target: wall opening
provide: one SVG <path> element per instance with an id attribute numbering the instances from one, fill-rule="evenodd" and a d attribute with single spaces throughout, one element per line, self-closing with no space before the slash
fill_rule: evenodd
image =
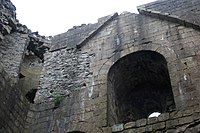
<path id="1" fill-rule="evenodd" d="M 118 123 L 124 123 L 132 121 L 143 118 L 148 118 L 149 115 L 155 112 L 161 112 L 159 113 L 169 112 L 175 110 L 175 106 L 170 79 L 167 66 L 167 62 L 165 58 L 160 54 L 156 52 L 152 51 L 139 51 L 128 55 L 122 58 L 115 63 L 110 69 L 108 75 L 108 124 L 111 125 Z"/>
<path id="2" fill-rule="evenodd" d="M 154 112 L 152 113 L 147 117 L 149 118 L 153 117 L 157 117 L 162 113 L 158 112 Z"/>
<path id="3" fill-rule="evenodd" d="M 30 92 L 29 90 L 25 96 L 30 103 L 34 103 L 34 100 L 36 95 L 37 89 L 31 89 Z"/>
<path id="4" fill-rule="evenodd" d="M 37 91 L 37 89 L 39 85 L 40 77 L 43 65 L 40 61 L 40 59 L 32 53 L 30 52 L 26 52 L 23 59 L 20 67 L 19 82 L 19 87 L 21 90 L 23 94 L 30 103 L 34 103 L 34 99 Z"/>
<path id="5" fill-rule="evenodd" d="M 20 73 L 19 75 L 19 79 L 25 78 L 25 76 L 24 75 Z"/>

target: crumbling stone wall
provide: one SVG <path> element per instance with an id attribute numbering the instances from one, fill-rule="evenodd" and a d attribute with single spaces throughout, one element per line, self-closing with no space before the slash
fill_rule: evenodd
<path id="1" fill-rule="evenodd" d="M 42 61 L 36 56 L 31 52 L 26 51 L 25 55 L 24 56 L 23 60 L 20 67 L 19 82 L 20 83 L 18 83 L 21 89 L 25 95 L 26 99 L 28 99 L 30 103 L 34 103 L 35 94 L 38 88 L 39 84 L 40 77 L 43 65 Z"/>
<path id="2" fill-rule="evenodd" d="M 199 25 L 200 22 L 199 17 L 200 16 L 199 9 L 200 1 L 196 0 L 188 1 L 190 0 L 181 0 L 183 1 L 171 0 L 166 1 L 164 0 L 160 0 L 147 4 L 143 5 L 137 8 L 140 10 L 148 10 L 149 12 L 153 11 L 152 12 L 156 11 L 155 12 L 167 15 L 172 15 L 172 16 L 180 18 L 188 22 L 195 23 L 193 24 Z"/>
<path id="3" fill-rule="evenodd" d="M 25 50 L 28 44 L 28 34 L 24 34 L 20 31 L 21 32 L 17 32 L 17 25 L 15 25 L 16 20 L 15 15 L 15 8 L 10 1 L 0 1 L 0 17 L 1 15 L 0 24 L 0 78 L 0 103 L 1 101 L 0 108 L 0 132 L 23 132 L 23 131 L 25 127 L 25 123 L 26 115 L 28 111 L 28 104 L 26 100 L 21 97 L 23 94 L 21 90 L 19 88 L 17 84 L 19 79 L 19 74 L 20 66 L 23 56 Z"/>
<path id="4" fill-rule="evenodd" d="M 47 100 L 51 99 L 55 96 L 53 95 L 69 96 L 73 90 L 78 90 L 82 87 L 89 85 L 89 80 L 84 80 L 88 77 L 90 77 L 91 73 L 88 69 L 90 64 L 90 56 L 92 56 L 86 53 L 82 53 L 73 49 L 69 50 L 65 49 L 61 49 L 63 50 L 52 52 L 46 53 L 45 60 L 43 69 L 43 73 L 41 78 L 40 87 L 41 87 L 35 100 L 36 101 L 38 102 Z"/>
<path id="5" fill-rule="evenodd" d="M 40 102 L 47 101 L 42 98 L 47 98 L 50 102 L 43 103 L 43 107 L 48 107 L 48 113 L 44 116 L 40 113 L 41 117 L 35 119 L 42 120 L 39 125 L 44 124 L 46 126 L 39 126 L 35 131 L 51 129 L 51 131 L 64 131 L 102 132 L 111 132 L 111 128 L 108 127 L 107 114 L 107 95 L 109 95 L 107 85 L 107 74 L 112 65 L 121 58 L 136 51 L 147 50 L 155 51 L 163 55 L 167 61 L 168 68 L 177 112 L 169 112 L 160 116 L 166 115 L 170 116 L 174 113 L 180 113 L 180 116 L 170 117 L 165 120 L 158 121 L 154 123 L 148 123 L 149 119 L 139 120 L 145 123 L 137 126 L 132 126 L 130 130 L 125 127 L 119 130 L 112 129 L 113 132 L 118 131 L 122 132 L 137 131 L 143 132 L 170 131 L 175 131 L 180 132 L 186 129 L 188 123 L 197 123 L 197 127 L 193 128 L 195 132 L 198 128 L 198 124 L 199 118 L 192 118 L 200 112 L 196 111 L 192 112 L 187 115 L 183 115 L 184 110 L 196 108 L 198 111 L 199 103 L 199 93 L 198 82 L 199 78 L 197 76 L 199 72 L 198 67 L 199 37 L 199 31 L 195 29 L 182 26 L 178 23 L 174 23 L 167 20 L 161 20 L 157 18 L 147 16 L 128 13 L 124 13 L 109 20 L 103 28 L 93 36 L 89 36 L 87 41 L 81 45 L 82 47 L 77 46 L 77 50 L 65 48 L 60 50 L 56 50 L 46 54 L 45 65 L 43 72 L 45 76 L 41 76 L 41 87 L 38 92 L 35 101 Z M 81 62 L 89 65 L 83 69 L 92 74 L 88 77 L 84 76 L 85 81 L 93 81 L 88 86 L 87 82 L 79 89 L 77 89 L 77 95 L 75 95 L 71 88 L 76 87 L 76 83 L 83 83 L 81 78 L 74 77 L 69 79 L 61 78 L 72 71 L 79 73 L 79 57 L 81 57 L 81 53 L 87 53 L 84 58 L 87 59 L 89 54 L 91 55 L 90 60 Z M 53 101 L 53 96 L 50 92 L 52 89 L 59 92 L 61 88 L 56 88 L 55 84 L 59 84 L 66 87 L 66 93 L 68 96 L 61 102 L 59 107 L 55 109 L 55 104 Z M 71 80 L 73 84 L 69 86 L 63 83 L 69 83 L 65 80 Z M 170 125 L 171 121 L 181 121 L 175 125 L 176 122 Z M 73 113 L 68 114 L 68 107 Z M 75 99 L 79 104 L 69 104 L 71 103 L 75 103 Z M 84 106 L 82 109 L 82 101 L 84 101 Z M 86 95 L 80 96 L 81 92 Z M 68 67 L 69 59 L 71 65 Z M 81 107 L 81 116 L 79 111 Z M 76 58 L 76 61 L 71 60 Z M 145 128 L 150 126 L 150 129 Z M 53 82 L 48 82 L 50 80 Z"/>
<path id="6" fill-rule="evenodd" d="M 136 14 L 125 12 L 119 15 L 116 13 L 99 19 L 97 24 L 84 25 L 72 28 L 67 32 L 56 36 L 51 40 L 42 37 L 36 33 L 32 33 L 24 26 L 18 23 L 15 17 L 14 6 L 7 0 L 2 0 L 0 8 L 4 15 L 2 17 L 7 23 L 0 22 L 1 29 L 0 54 L 0 80 L 1 101 L 0 108 L 0 119 L 5 120 L 0 122 L 0 131 L 5 132 L 45 132 L 68 132 L 79 131 L 88 133 L 133 132 L 199 132 L 199 100 L 200 90 L 199 85 L 200 43 L 200 37 L 198 12 L 199 2 L 196 0 L 189 1 L 185 0 L 179 1 L 169 0 L 156 2 L 139 7 L 140 14 Z M 109 123 L 108 116 L 109 112 L 108 97 L 116 98 L 108 84 L 108 73 L 110 69 L 116 62 L 132 53 L 145 50 L 152 51 L 159 53 L 166 59 L 173 95 L 175 102 L 175 111 L 164 112 L 157 118 L 145 118 L 125 123 Z M 29 71 L 33 73 L 35 69 L 42 70 L 41 73 L 37 73 L 28 80 L 19 80 L 20 72 L 25 74 Z M 26 94 L 33 85 L 37 92 L 31 104 L 26 98 Z M 25 52 L 34 54 L 34 61 L 25 56 Z M 31 62 L 35 63 L 39 60 L 38 64 L 34 66 L 30 65 Z M 30 87 L 25 81 L 31 82 Z M 52 47 L 45 53 L 49 46 Z M 186 16 L 194 16 L 189 18 Z"/>
<path id="7" fill-rule="evenodd" d="M 14 28 L 17 26 L 13 23 L 16 23 L 13 21 L 16 21 L 16 15 L 15 11 L 16 9 L 14 5 L 9 1 L 6 1 L 3 0 L 1 1 L 0 10 L 1 13 L 0 14 L 1 18 L 0 23 L 1 30 L 0 35 L 0 40 L 2 40 L 4 36 L 10 33 L 12 29 L 13 28 Z"/>
<path id="8" fill-rule="evenodd" d="M 0 91 L 1 91 L 0 98 L 1 102 L 0 107 L 0 119 L 1 117 L 0 126 L 0 132 L 4 133 L 5 132 L 23 132 L 25 127 L 25 123 L 26 115 L 28 111 L 28 105 L 26 100 L 21 98 L 20 96 L 23 95 L 21 91 L 20 91 L 16 85 L 12 86 L 13 82 L 8 75 L 3 69 L 1 69 L 0 86 L 1 84 Z"/>
<path id="9" fill-rule="evenodd" d="M 82 48 L 83 51 L 90 51 L 95 50 L 95 58 L 91 64 L 92 67 L 95 64 L 100 64 L 93 67 L 93 72 L 99 79 L 93 84 L 98 84 L 99 82 L 104 83 L 103 89 L 99 89 L 100 93 L 106 94 L 107 92 L 107 75 L 109 69 L 116 60 L 129 54 L 136 51 L 145 50 L 150 50 L 155 51 L 162 54 L 166 59 L 168 63 L 168 69 L 170 74 L 172 89 L 174 96 L 176 106 L 176 110 L 184 110 L 190 107 L 194 107 L 199 106 L 199 97 L 198 99 L 199 92 L 198 83 L 196 74 L 199 73 L 198 69 L 198 65 L 199 60 L 196 58 L 198 57 L 199 31 L 191 28 L 187 28 L 180 25 L 181 24 L 172 23 L 168 21 L 160 21 L 159 19 L 153 18 L 147 16 L 130 14 L 125 14 L 120 16 L 103 30 Z M 117 34 L 122 35 L 119 37 L 121 44 L 114 42 Z M 165 131 L 171 128 L 166 127 L 159 129 Z M 178 123 L 174 128 L 178 128 Z M 120 26 L 117 29 L 117 24 Z M 110 33 L 107 36 L 108 31 Z M 118 31 L 116 33 L 116 28 Z"/>
<path id="10" fill-rule="evenodd" d="M 28 117 L 27 115 L 30 109 L 30 102 L 26 99 L 27 88 L 32 87 L 30 86 L 23 87 L 20 83 L 20 79 L 21 77 L 20 73 L 22 69 L 22 63 L 24 59 L 25 52 L 29 53 L 28 52 L 26 47 L 30 46 L 31 39 L 36 45 L 39 41 L 41 45 L 42 39 L 33 33 L 28 29 L 24 25 L 20 24 L 16 18 L 15 8 L 13 4 L 8 0 L 1 0 L 0 3 L 0 104 L 0 132 L 4 133 L 9 132 L 17 133 L 24 132 L 29 124 L 26 120 Z M 38 41 L 33 41 L 33 35 L 35 39 L 38 39 Z M 39 78 L 35 80 L 39 80 Z"/>
<path id="11" fill-rule="evenodd" d="M 16 81 L 15 82 L 16 84 L 19 77 L 20 64 L 21 64 L 24 52 L 28 44 L 29 39 L 27 34 L 23 35 L 19 33 L 12 33 L 12 34 L 5 36 L 3 40 L 0 42 L 0 46 L 1 52 L 0 51 L 1 57 L 1 59 L 0 66 L 8 73 L 9 77 Z"/>
<path id="12" fill-rule="evenodd" d="M 49 52 L 46 54 L 45 59 L 43 71 L 41 78 L 40 87 L 38 91 L 35 99 L 35 103 L 39 103 L 45 106 L 51 105 L 49 112 L 47 113 L 45 117 L 47 121 L 40 121 L 40 119 L 44 119 L 42 114 L 45 112 L 38 113 L 38 118 L 37 119 L 38 123 L 33 123 L 32 128 L 37 131 L 41 130 L 48 131 L 46 130 L 55 131 L 67 131 L 67 127 L 64 126 L 69 126 L 71 122 L 85 121 L 89 118 L 88 114 L 85 114 L 85 104 L 87 97 L 94 97 L 94 95 L 92 96 L 90 90 L 93 89 L 91 76 L 92 74 L 89 69 L 91 59 L 93 55 L 90 55 L 85 52 L 77 51 L 73 49 L 69 50 L 65 49 L 60 50 L 62 51 Z M 43 124 L 47 122 L 50 127 L 41 127 L 41 124 Z M 58 98 L 62 98 L 57 106 L 56 103 Z M 35 109 L 40 110 L 41 105 Z M 48 121 L 50 117 L 54 121 Z M 32 112 L 36 114 L 36 112 Z M 64 127 L 66 128 L 60 128 Z"/>

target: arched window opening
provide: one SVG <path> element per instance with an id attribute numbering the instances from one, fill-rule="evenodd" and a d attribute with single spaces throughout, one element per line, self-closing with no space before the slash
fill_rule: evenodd
<path id="1" fill-rule="evenodd" d="M 171 86 L 170 79 L 167 66 L 167 63 L 164 57 L 160 54 L 156 52 L 152 51 L 140 51 L 133 53 L 126 56 L 117 61 L 110 69 L 108 75 L 108 122 L 110 125 L 118 123 L 124 123 L 132 121 L 143 118 L 148 118 L 150 114 L 154 112 L 158 112 L 162 113 L 171 111 L 175 109 L 175 105 Z"/>

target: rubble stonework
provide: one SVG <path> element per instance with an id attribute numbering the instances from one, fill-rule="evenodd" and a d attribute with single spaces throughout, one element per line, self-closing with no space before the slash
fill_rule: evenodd
<path id="1" fill-rule="evenodd" d="M 0 3 L 0 117 L 0 132 L 4 133 L 46 133 L 50 132 L 55 133 L 81 132 L 90 133 L 104 133 L 119 132 L 123 133 L 142 132 L 188 133 L 189 132 L 196 133 L 200 132 L 200 81 L 200 32 L 199 15 L 200 1 L 196 0 L 160 0 L 144 5 L 138 7 L 139 14 L 125 12 L 119 15 L 116 13 L 100 18 L 97 23 L 78 26 L 74 27 L 65 33 L 57 35 L 52 38 L 45 37 L 40 35 L 36 32 L 32 32 L 24 25 L 20 24 L 16 18 L 15 8 L 9 0 L 1 0 Z M 171 84 L 169 93 L 162 95 L 163 91 L 152 92 L 163 88 Z M 147 114 L 160 110 L 161 115 L 157 117 L 148 118 Z M 139 109 L 136 110 L 135 100 L 142 104 Z M 140 52 L 140 57 L 134 56 L 136 52 Z M 164 80 L 169 79 L 170 81 L 166 84 Z M 127 115 L 133 113 L 136 117 Z M 134 104 L 127 104 L 129 100 Z M 125 100 L 119 103 L 119 99 Z M 141 54 L 145 51 L 147 55 Z M 148 56 L 148 58 L 142 59 L 143 57 Z M 144 91 L 140 92 L 137 88 Z"/>

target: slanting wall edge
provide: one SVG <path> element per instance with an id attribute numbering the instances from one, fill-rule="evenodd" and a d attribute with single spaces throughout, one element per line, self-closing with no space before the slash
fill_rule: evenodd
<path id="1" fill-rule="evenodd" d="M 148 10 L 145 9 L 141 7 L 139 7 L 138 10 L 140 14 L 145 15 L 152 17 L 158 18 L 164 20 L 171 21 L 169 22 L 177 23 L 183 26 L 191 28 L 198 30 L 200 30 L 200 26 L 196 24 L 190 22 L 186 20 L 180 18 L 180 17 L 173 15 L 172 15 L 168 13 L 162 13 L 158 11 Z"/>
<path id="2" fill-rule="evenodd" d="M 97 28 L 97 29 L 93 31 L 86 37 L 77 44 L 76 47 L 78 49 L 85 45 L 86 43 L 98 33 L 109 23 L 115 18 L 118 16 L 118 13 L 114 13 L 114 14 L 110 16 L 107 20 L 98 27 Z M 50 52 L 59 51 L 59 50 L 67 48 L 67 46 L 66 46 L 53 50 L 48 51 Z"/>
<path id="3" fill-rule="evenodd" d="M 78 48 L 80 48 L 88 42 L 88 40 L 92 38 L 104 27 L 116 17 L 118 16 L 118 13 L 114 13 L 111 17 L 110 15 L 110 18 L 109 18 L 95 30 L 91 33 L 90 33 L 88 37 L 84 38 L 80 43 L 75 46 Z"/>

